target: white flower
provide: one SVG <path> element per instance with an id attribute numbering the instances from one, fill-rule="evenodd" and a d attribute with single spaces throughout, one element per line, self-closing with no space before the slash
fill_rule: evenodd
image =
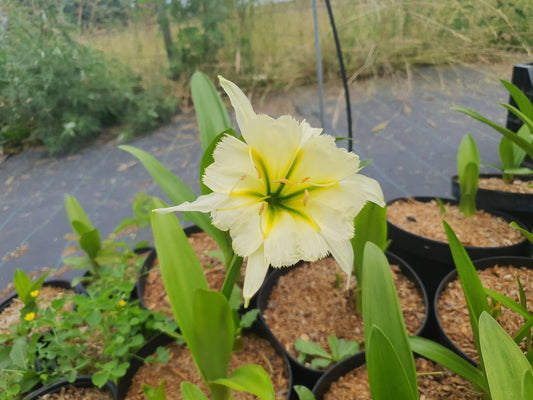
<path id="1" fill-rule="evenodd" d="M 321 129 L 312 128 L 305 121 L 300 122 L 287 115 L 277 119 L 255 113 L 247 97 L 234 83 L 219 76 L 221 85 L 230 98 L 244 142 L 230 135 L 224 137 L 214 150 L 214 161 L 205 171 L 202 182 L 214 192 L 199 197 L 195 202 L 157 210 L 155 212 L 191 211 L 210 212 L 214 226 L 231 234 L 234 253 L 248 258 L 243 293 L 246 303 L 256 293 L 263 281 L 269 265 L 276 267 L 290 266 L 300 260 L 315 261 L 331 253 L 349 277 L 353 267 L 353 252 L 350 241 L 354 234 L 353 220 L 368 200 L 384 207 L 382 191 L 377 181 L 359 174 L 359 156 L 336 146 L 334 137 L 321 134 Z"/>

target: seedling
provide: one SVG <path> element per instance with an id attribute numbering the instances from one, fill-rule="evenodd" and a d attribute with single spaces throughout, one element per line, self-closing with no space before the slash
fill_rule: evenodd
<path id="1" fill-rule="evenodd" d="M 330 353 L 329 353 L 317 344 L 303 339 L 298 339 L 294 344 L 295 348 L 300 352 L 298 359 L 299 363 L 304 363 L 307 359 L 311 359 L 311 366 L 315 369 L 325 369 L 331 365 L 359 352 L 359 344 L 353 340 L 346 341 L 343 339 L 339 339 L 333 334 L 328 337 L 328 342 Z"/>

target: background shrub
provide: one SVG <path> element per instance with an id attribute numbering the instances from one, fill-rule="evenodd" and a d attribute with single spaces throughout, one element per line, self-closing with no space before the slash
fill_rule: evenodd
<path id="1" fill-rule="evenodd" d="M 52 154 L 69 152 L 79 149 L 82 144 L 98 135 L 104 127 L 125 123 L 127 129 L 134 134 L 152 129 L 160 123 L 168 120 L 175 109 L 175 102 L 160 89 L 143 87 L 140 76 L 134 74 L 126 65 L 114 60 L 107 60 L 102 52 L 80 43 L 72 38 L 70 25 L 61 19 L 62 11 L 44 0 L 32 9 L 12 3 L 3 10 L 4 23 L 1 28 L 0 43 L 0 143 L 9 148 L 19 146 L 28 141 L 43 143 Z"/>

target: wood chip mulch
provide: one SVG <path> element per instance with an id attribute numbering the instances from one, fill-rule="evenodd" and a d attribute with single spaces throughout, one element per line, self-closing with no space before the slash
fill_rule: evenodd
<path id="1" fill-rule="evenodd" d="M 479 359 L 475 345 L 465 298 L 459 280 L 457 279 L 449 283 L 439 298 L 437 303 L 438 317 L 446 334 L 455 345 L 464 353 L 477 362 Z M 518 276 L 526 294 L 528 310 L 533 312 L 533 270 L 523 267 L 509 265 L 503 266 L 496 266 L 478 271 L 483 286 L 489 288 L 507 296 L 519 303 L 519 295 L 518 284 L 515 276 Z M 506 332 L 512 336 L 517 332 L 524 322 L 523 318 L 517 314 L 502 306 L 499 322 Z"/>
<path id="2" fill-rule="evenodd" d="M 444 399 L 451 400 L 479 400 L 483 399 L 482 394 L 474 391 L 473 385 L 468 381 L 446 369 L 432 362 L 422 358 L 416 358 L 415 362 L 418 378 L 418 387 L 420 400 L 440 400 Z M 324 394 L 324 400 L 356 399 L 359 400 L 371 400 L 366 364 L 351 371 L 332 384 L 328 393 Z"/>
<path id="3" fill-rule="evenodd" d="M 459 211 L 458 206 L 445 202 L 446 215 L 442 215 L 440 208 L 436 201 L 424 202 L 411 199 L 395 201 L 387 207 L 387 218 L 389 222 L 410 233 L 441 242 L 447 243 L 447 238 L 442 223 L 443 218 L 454 231 L 463 246 L 486 247 L 498 247 L 515 245 L 523 241 L 523 237 L 519 231 L 509 226 L 509 222 L 500 217 L 492 215 L 482 210 L 477 210 L 475 215 L 471 217 L 466 217 Z"/>
<path id="4" fill-rule="evenodd" d="M 346 277 L 332 256 L 312 263 L 304 263 L 281 277 L 272 292 L 267 307 L 263 312 L 264 319 L 272 332 L 293 358 L 298 359 L 298 353 L 294 346 L 295 341 L 300 338 L 314 342 L 329 351 L 327 341 L 330 334 L 335 334 L 339 339 L 354 340 L 362 345 L 364 339 L 362 315 L 355 310 L 355 292 L 356 280 L 352 276 L 349 290 L 345 290 Z M 392 269 L 406 325 L 410 334 L 415 334 L 422 325 L 425 315 L 425 302 L 413 283 L 400 273 L 396 265 Z"/>
<path id="5" fill-rule="evenodd" d="M 478 187 L 482 189 L 514 193 L 533 194 L 533 180 L 525 180 L 515 179 L 510 183 L 505 183 L 502 179 L 494 177 L 488 178 L 482 178 L 480 177 L 478 181 Z"/>
<path id="6" fill-rule="evenodd" d="M 156 362 L 142 366 L 134 376 L 125 400 L 143 400 L 147 397 L 143 396 L 142 385 L 144 383 L 156 388 L 164 377 L 165 380 L 165 391 L 168 399 L 178 400 L 182 399 L 180 384 L 185 381 L 191 382 L 199 387 L 209 397 L 209 390 L 202 380 L 197 370 L 191 354 L 185 345 L 177 345 L 175 342 L 165 347 L 170 350 L 169 363 Z M 242 351 L 233 351 L 229 368 L 230 372 L 239 367 L 248 364 L 259 364 L 268 372 L 271 378 L 277 400 L 286 399 L 290 385 L 287 365 L 268 341 L 253 334 L 244 334 Z M 234 391 L 234 400 L 251 400 L 256 398 L 253 394 Z"/>
<path id="7" fill-rule="evenodd" d="M 61 389 L 60 393 L 50 394 L 46 394 L 38 398 L 44 400 L 113 400 L 113 396 L 106 390 L 95 388 L 77 388 L 74 386 L 68 386 L 70 387 Z"/>

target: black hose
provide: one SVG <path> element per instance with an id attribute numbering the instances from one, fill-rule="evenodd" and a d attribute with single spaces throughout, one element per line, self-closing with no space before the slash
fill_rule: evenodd
<path id="1" fill-rule="evenodd" d="M 348 132 L 348 151 L 352 151 L 353 144 L 352 143 L 352 121 L 350 100 L 345 68 L 340 44 L 332 10 L 331 5 L 329 0 L 325 0 L 325 2 L 327 9 L 334 38 L 340 69 L 345 95 L 346 108 Z"/>

